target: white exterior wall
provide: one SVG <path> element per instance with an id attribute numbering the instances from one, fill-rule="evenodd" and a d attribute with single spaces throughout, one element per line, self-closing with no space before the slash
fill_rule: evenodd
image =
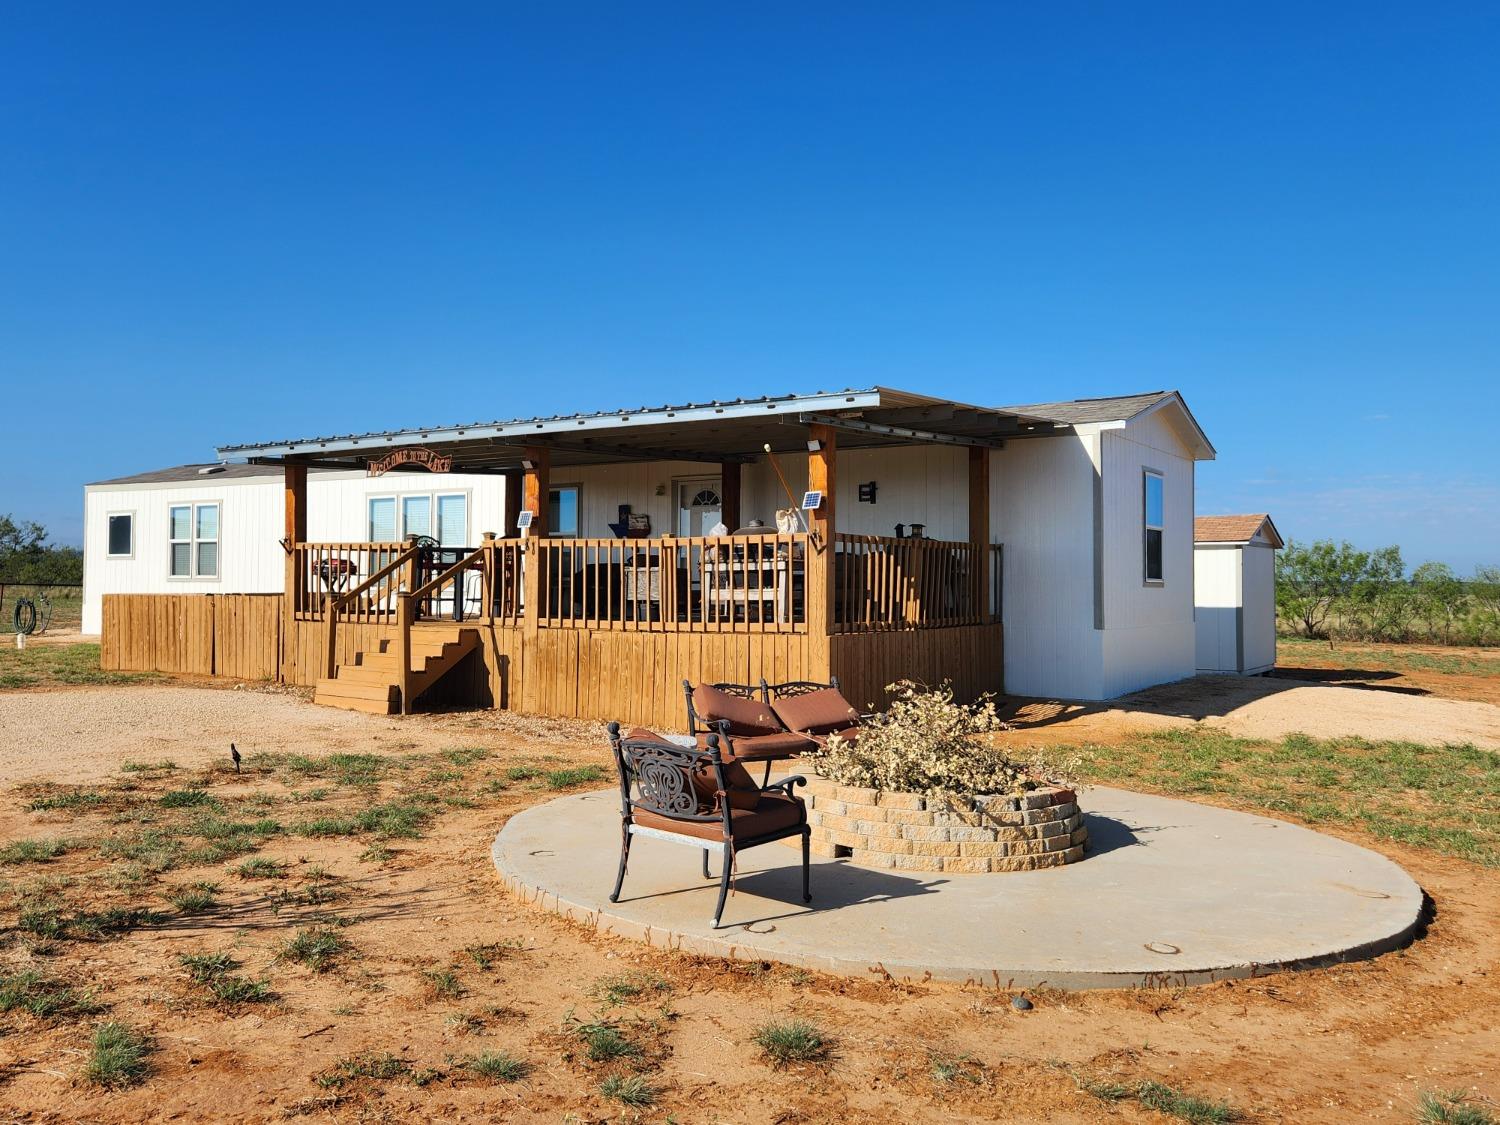
<path id="1" fill-rule="evenodd" d="M 1093 438 L 1060 437 L 1013 441 L 991 457 L 991 539 L 1003 543 L 1003 632 L 1005 688 L 1009 694 L 1094 699 L 1101 689 L 1101 646 L 1094 626 L 1093 589 Z"/>
<path id="2" fill-rule="evenodd" d="M 1259 536 L 1250 544 L 1198 544 L 1195 550 L 1195 595 L 1197 619 L 1197 668 L 1199 672 L 1257 674 L 1270 670 L 1276 662 L 1274 583 L 1275 552 L 1270 543 Z"/>
<path id="3" fill-rule="evenodd" d="M 1111 698 L 1160 683 L 1191 677 L 1196 668 L 1193 579 L 1194 464 L 1189 452 L 1160 410 L 1120 428 L 1101 432 L 1103 466 L 1103 678 L 1099 698 Z M 1149 585 L 1144 578 L 1144 471 L 1148 468 L 1162 473 L 1164 507 L 1163 582 Z"/>
<path id="4" fill-rule="evenodd" d="M 1004 544 L 1003 607 L 1006 691 L 1011 694 L 1073 699 L 1104 699 L 1195 674 L 1192 541 L 1194 471 L 1189 449 L 1161 417 L 1150 415 L 1123 428 L 1080 427 L 1077 436 L 1012 441 L 992 459 L 991 536 Z M 1149 586 L 1144 582 L 1143 469 L 1156 469 L 1164 475 L 1163 583 Z"/>
<path id="5" fill-rule="evenodd" d="M 102 596 L 107 593 L 276 593 L 284 589 L 285 555 L 278 543 L 284 533 L 283 476 L 279 473 L 261 477 L 217 478 L 211 475 L 195 481 L 145 484 L 93 485 L 85 489 L 83 633 L 96 634 L 102 629 Z M 396 473 L 375 479 L 359 473 L 312 473 L 308 485 L 308 533 L 310 541 L 364 541 L 367 537 L 367 499 L 374 496 L 464 492 L 468 495 L 468 542 L 477 544 L 483 531 L 500 529 L 504 512 L 504 477 L 483 475 Z M 215 578 L 169 577 L 169 509 L 174 505 L 210 502 L 220 504 L 219 576 Z M 133 513 L 133 557 L 107 558 L 107 516 L 125 512 Z"/>
<path id="6" fill-rule="evenodd" d="M 967 451 L 962 447 L 906 446 L 889 448 L 842 450 L 838 453 L 837 526 L 841 532 L 892 536 L 897 523 L 925 522 L 927 537 L 960 541 L 968 536 Z M 608 538 L 608 524 L 617 520 L 619 504 L 630 503 L 633 512 L 650 514 L 652 537 L 678 532 L 674 525 L 677 481 L 700 479 L 718 481 L 720 466 L 672 461 L 581 467 L 553 467 L 550 478 L 552 486 L 580 486 L 580 536 Z M 774 527 L 776 510 L 790 503 L 769 462 L 763 458 L 742 468 L 741 521 L 759 519 Z M 807 455 L 791 452 L 776 459 L 799 503 L 807 482 Z M 875 504 L 858 503 L 858 484 L 873 480 L 878 484 Z"/>
<path id="7" fill-rule="evenodd" d="M 1235 672 L 1239 670 L 1238 658 L 1239 618 L 1241 606 L 1241 550 L 1236 546 L 1200 546 L 1194 550 L 1196 621 L 1196 669 L 1201 672 Z"/>

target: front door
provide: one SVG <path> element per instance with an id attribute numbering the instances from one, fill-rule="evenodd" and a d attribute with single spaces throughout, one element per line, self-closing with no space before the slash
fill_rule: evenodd
<path id="1" fill-rule="evenodd" d="M 722 509 L 719 480 L 713 478 L 677 481 L 677 517 L 676 534 L 683 536 L 704 536 L 720 522 Z"/>

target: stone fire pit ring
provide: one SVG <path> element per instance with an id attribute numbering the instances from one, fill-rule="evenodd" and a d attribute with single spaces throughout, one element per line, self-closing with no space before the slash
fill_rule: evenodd
<path id="1" fill-rule="evenodd" d="M 1083 859 L 1088 836 L 1074 790 L 1048 785 L 1015 795 L 929 796 L 848 786 L 811 775 L 805 788 L 797 790 L 807 803 L 813 853 L 824 858 L 843 859 L 870 868 L 962 874 L 1026 871 L 1072 864 Z"/>

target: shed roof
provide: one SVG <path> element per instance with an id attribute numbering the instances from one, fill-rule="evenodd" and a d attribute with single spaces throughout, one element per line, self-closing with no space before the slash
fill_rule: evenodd
<path id="1" fill-rule="evenodd" d="M 1268 513 L 1201 516 L 1195 518 L 1194 537 L 1196 543 L 1248 543 L 1264 530 L 1266 538 L 1278 549 L 1285 545 Z"/>
<path id="2" fill-rule="evenodd" d="M 273 467 L 265 465 L 214 462 L 214 463 L 181 465 L 105 480 L 90 482 L 89 487 L 107 485 L 202 482 L 216 480 L 279 475 Z"/>
<path id="3" fill-rule="evenodd" d="M 746 459 L 768 446 L 781 453 L 804 447 L 807 421 L 834 421 L 842 427 L 839 444 L 852 447 L 888 445 L 910 440 L 994 445 L 1005 439 L 1052 435 L 1087 421 L 1123 422 L 1170 401 L 1179 405 L 1194 436 L 1195 456 L 1210 459 L 1214 452 L 1175 391 L 1045 405 L 1052 413 L 1025 407 L 981 407 L 928 395 L 877 386 L 873 387 L 579 413 L 221 446 L 218 456 L 257 459 L 370 459 L 396 447 L 418 444 L 454 458 L 454 471 L 482 471 L 517 467 L 529 446 L 549 447 L 554 465 L 601 464 L 625 460 L 670 459 L 710 462 Z"/>

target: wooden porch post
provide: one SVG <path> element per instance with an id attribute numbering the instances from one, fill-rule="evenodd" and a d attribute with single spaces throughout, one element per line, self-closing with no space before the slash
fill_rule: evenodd
<path id="1" fill-rule="evenodd" d="M 992 585 L 990 574 L 990 484 L 991 452 L 989 448 L 971 446 L 968 451 L 968 519 L 969 539 L 973 550 L 972 579 L 975 585 L 971 603 L 980 624 L 990 621 L 991 608 L 989 602 Z"/>
<path id="2" fill-rule="evenodd" d="M 742 466 L 739 462 L 721 464 L 720 473 L 721 522 L 732 532 L 741 525 L 741 494 Z"/>
<path id="3" fill-rule="evenodd" d="M 524 470 L 523 500 L 524 508 L 533 514 L 528 535 L 545 538 L 549 532 L 547 524 L 549 505 L 550 481 L 550 449 L 543 447 L 526 447 L 523 456 L 532 467 Z"/>
<path id="4" fill-rule="evenodd" d="M 516 525 L 519 513 L 522 509 L 523 489 L 523 473 L 516 471 L 503 473 L 504 489 L 504 508 L 500 538 L 511 538 L 519 536 L 519 531 Z"/>
<path id="5" fill-rule="evenodd" d="M 290 547 L 307 540 L 307 465 L 287 462 L 284 466 L 284 535 Z M 301 578 L 293 550 L 287 550 L 285 592 L 291 609 L 295 610 L 301 603 L 299 585 Z"/>
<path id="6" fill-rule="evenodd" d="M 808 490 L 823 492 L 820 508 L 806 514 L 814 542 L 809 547 L 806 566 L 806 607 L 809 637 L 821 663 L 826 663 L 829 649 L 828 636 L 833 632 L 835 613 L 835 555 L 837 431 L 828 425 L 814 424 L 809 426 L 809 438 L 819 443 L 820 449 L 808 451 Z"/>

